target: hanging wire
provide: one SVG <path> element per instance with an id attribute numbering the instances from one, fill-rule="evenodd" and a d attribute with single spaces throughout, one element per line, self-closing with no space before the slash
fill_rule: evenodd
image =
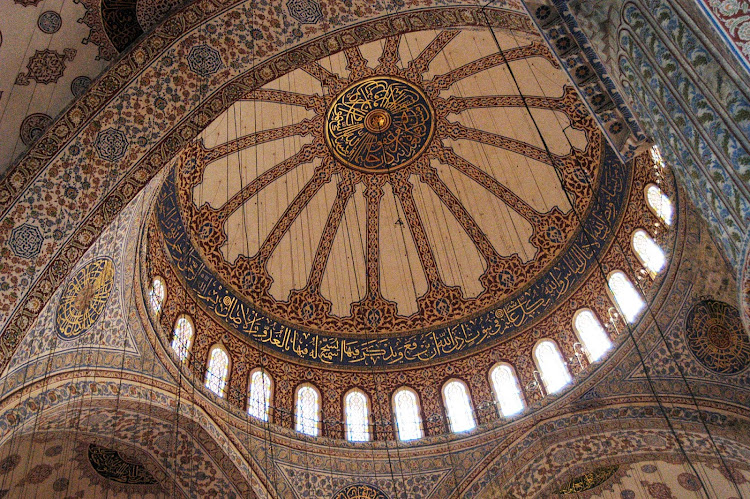
<path id="1" fill-rule="evenodd" d="M 551 153 L 547 143 L 528 105 L 526 98 L 523 93 L 512 69 L 509 64 L 493 30 L 485 9 L 496 0 L 492 1 L 481 8 L 489 30 L 498 49 L 504 60 L 519 94 L 539 136 L 554 168 L 561 186 L 564 191 L 581 226 L 583 227 L 581 216 L 564 184 L 560 168 L 556 165 L 554 157 Z M 625 320 L 625 327 L 637 353 L 642 366 L 650 389 L 681 452 L 698 479 L 704 491 L 708 494 L 706 486 L 686 452 L 682 443 L 655 388 L 650 371 L 647 367 L 642 353 L 638 347 L 633 335 L 632 326 Z M 679 364 L 676 364 L 695 405 L 705 429 L 719 456 L 720 460 L 728 471 L 729 469 L 715 444 L 692 391 Z M 655 325 L 673 361 L 674 357 L 658 322 L 649 303 L 645 301 L 648 314 L 652 317 Z M 598 255 L 595 255 L 597 265 L 609 289 L 609 284 L 606 278 L 606 274 Z M 591 237 L 584 228 L 582 232 L 591 244 Z M 588 173 L 584 171 L 587 183 L 591 184 Z M 736 491 L 742 496 L 736 483 L 734 483 Z M 625 258 L 626 263 L 630 265 L 630 260 Z M 620 247 L 621 253 L 625 254 Z M 641 294 L 644 292 L 641 287 Z"/>
<path id="2" fill-rule="evenodd" d="M 271 401 L 269 398 L 266 419 L 262 424 L 265 430 L 264 446 L 265 466 L 267 477 L 271 482 L 274 492 L 279 496 L 274 452 L 273 437 L 271 430 L 272 418 L 283 417 L 283 413 L 277 410 L 272 410 Z M 250 246 L 246 207 L 249 200 L 241 205 L 242 222 L 245 238 L 247 258 L 250 258 Z M 260 341 L 260 370 L 264 386 L 266 377 L 269 376 L 266 364 L 265 344 Z M 240 147 L 237 151 L 237 164 L 240 186 L 239 192 L 243 192 L 245 188 Z M 258 200 L 259 192 L 255 195 L 257 204 L 256 217 L 257 242 L 261 245 L 260 201 Z M 259 144 L 256 143 L 254 147 L 255 178 L 259 177 Z M 258 135 L 258 118 L 256 101 L 253 101 L 253 134 Z M 235 105 L 233 114 L 235 136 L 239 136 L 239 126 L 236 115 L 241 112 L 241 106 Z M 251 31 L 256 30 L 255 7 L 254 1 L 251 5 Z M 251 46 L 251 67 L 255 67 L 256 61 L 256 44 L 254 40 Z M 227 163 L 227 194 L 229 191 L 229 163 Z M 265 392 L 263 392 L 263 399 L 265 402 Z"/>
<path id="3" fill-rule="evenodd" d="M 675 365 L 681 378 L 687 389 L 693 404 L 698 414 L 704 429 L 720 461 L 730 476 L 733 476 L 729 468 L 723 458 L 714 440 L 711 432 L 706 422 L 693 391 L 684 373 L 684 370 L 681 365 L 676 359 L 669 343 L 663 330 L 658 322 L 654 312 L 648 300 L 644 300 L 647 310 L 647 314 L 651 316 L 656 329 L 667 350 L 669 357 Z M 626 264 L 631 275 L 639 276 L 633 267 L 631 259 L 627 257 L 626 251 L 622 247 L 619 239 L 615 239 L 615 243 L 623 256 Z M 647 294 L 643 287 L 644 286 L 642 280 L 636 278 L 636 284 L 638 287 L 641 295 L 645 298 Z M 660 168 L 655 169 L 657 185 L 662 185 L 663 173 Z M 588 175 L 588 172 L 584 172 L 587 183 L 591 186 L 591 180 Z M 566 132 L 565 137 L 572 151 L 573 146 Z M 742 498 L 738 485 L 734 483 L 735 489 Z M 540 88 L 542 88 L 537 78 L 536 72 L 532 72 Z M 632 333 L 630 325 L 626 321 L 626 326 L 631 334 Z M 555 113 L 554 116 L 560 125 L 559 116 Z M 660 222 L 657 222 L 656 227 L 662 226 Z M 572 126 L 569 124 L 567 128 Z"/>

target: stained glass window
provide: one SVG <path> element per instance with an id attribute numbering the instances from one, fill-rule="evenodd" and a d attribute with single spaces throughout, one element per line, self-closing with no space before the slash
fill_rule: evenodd
<path id="1" fill-rule="evenodd" d="M 444 402 L 451 430 L 454 432 L 461 432 L 473 429 L 476 425 L 467 387 L 464 383 L 458 380 L 453 380 L 446 383 L 443 388 L 443 392 Z"/>
<path id="2" fill-rule="evenodd" d="M 350 441 L 369 441 L 369 416 L 368 401 L 366 395 L 362 392 L 358 390 L 353 390 L 346 395 L 344 403 L 344 407 L 346 424 L 346 438 Z"/>
<path id="3" fill-rule="evenodd" d="M 612 346 L 610 339 L 600 322 L 592 310 L 588 309 L 581 309 L 575 314 L 573 324 L 575 330 L 586 351 L 589 361 L 594 362 L 602 358 Z"/>
<path id="4" fill-rule="evenodd" d="M 626 275 L 621 271 L 615 271 L 609 277 L 608 281 L 610 290 L 614 296 L 614 299 L 620 311 L 628 322 L 634 322 L 645 305 L 643 300 L 640 295 Z"/>
<path id="5" fill-rule="evenodd" d="M 271 377 L 265 372 L 259 369 L 251 373 L 250 382 L 250 392 L 248 402 L 248 413 L 252 416 L 263 421 L 268 421 L 271 395 Z"/>
<path id="6" fill-rule="evenodd" d="M 393 400 L 395 417 L 399 440 L 405 441 L 418 439 L 423 437 L 417 394 L 412 390 L 408 388 L 401 388 L 394 393 Z"/>
<path id="7" fill-rule="evenodd" d="M 205 386 L 210 390 L 220 397 L 223 397 L 229 373 L 229 357 L 227 353 L 222 347 L 217 345 L 212 348 L 209 355 L 208 367 L 206 373 Z"/>
<path id="8" fill-rule="evenodd" d="M 171 347 L 179 360 L 184 362 L 187 359 L 194 335 L 194 331 L 191 319 L 185 315 L 181 315 L 175 323 L 173 338 L 171 343 Z"/>
<path id="9" fill-rule="evenodd" d="M 296 404 L 296 431 L 312 436 L 317 436 L 319 429 L 319 414 L 320 410 L 319 395 L 318 391 L 310 385 L 303 385 L 297 389 Z"/>
<path id="10" fill-rule="evenodd" d="M 633 248 L 640 261 L 653 277 L 663 269 L 666 263 L 666 259 L 664 253 L 658 245 L 645 230 L 639 229 L 632 234 L 632 242 Z"/>
<path id="11" fill-rule="evenodd" d="M 646 200 L 649 207 L 660 220 L 667 226 L 671 225 L 673 213 L 673 209 L 672 204 L 668 196 L 662 192 L 658 186 L 654 184 L 649 184 L 646 189 Z"/>
<path id="12" fill-rule="evenodd" d="M 507 364 L 500 364 L 492 369 L 490 376 L 495 395 L 502 414 L 507 417 L 517 414 L 523 411 L 524 407 L 524 403 L 518 381 L 512 367 Z"/>
<path id="13" fill-rule="evenodd" d="M 154 277 L 151 288 L 149 290 L 149 300 L 152 311 L 156 314 L 160 313 L 165 297 L 166 291 L 164 282 L 161 277 Z"/>
<path id="14" fill-rule="evenodd" d="M 560 351 L 555 343 L 549 340 L 545 340 L 538 343 L 534 350 L 534 354 L 538 370 L 541 374 L 547 393 L 557 393 L 570 383 L 572 379 Z"/>

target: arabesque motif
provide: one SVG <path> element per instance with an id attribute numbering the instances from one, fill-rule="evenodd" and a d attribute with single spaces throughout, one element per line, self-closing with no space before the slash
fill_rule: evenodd
<path id="1" fill-rule="evenodd" d="M 332 499 L 390 499 L 385 493 L 370 485 L 366 484 L 357 484 L 355 485 L 348 486 L 333 495 Z"/>

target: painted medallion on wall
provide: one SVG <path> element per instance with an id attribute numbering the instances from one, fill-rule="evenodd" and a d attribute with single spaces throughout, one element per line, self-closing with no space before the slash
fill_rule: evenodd
<path id="1" fill-rule="evenodd" d="M 428 145 L 434 131 L 433 111 L 424 93 L 416 86 L 404 80 L 392 77 L 371 77 L 353 84 L 336 97 L 329 110 L 326 122 L 326 141 L 334 156 L 345 165 L 370 173 L 386 173 L 400 169 L 414 161 Z"/>
<path id="2" fill-rule="evenodd" d="M 575 477 L 569 480 L 564 486 L 559 489 L 558 494 L 563 495 L 576 494 L 593 489 L 607 482 L 619 469 L 618 465 L 610 466 L 597 468 L 591 471 Z"/>
<path id="3" fill-rule="evenodd" d="M 382 491 L 368 484 L 354 484 L 346 487 L 333 494 L 332 499 L 389 499 L 389 497 Z"/>
<path id="4" fill-rule="evenodd" d="M 738 309 L 724 302 L 710 299 L 698 302 L 690 309 L 685 322 L 685 336 L 689 349 L 702 365 L 708 369 L 719 374 L 732 375 L 740 373 L 750 365 L 750 340 L 744 331 Z"/>
<path id="5" fill-rule="evenodd" d="M 147 485 L 158 484 L 157 480 L 149 473 L 143 465 L 135 461 L 124 458 L 118 451 L 110 449 L 91 443 L 88 448 L 88 458 L 91 465 L 96 472 L 104 478 L 122 484 Z"/>
<path id="6" fill-rule="evenodd" d="M 57 310 L 55 323 L 58 335 L 62 340 L 73 340 L 84 334 L 98 319 L 103 312 L 114 285 L 115 270 L 114 263 L 108 258 L 104 257 L 92 260 L 76 272 L 64 289 L 60 298 Z"/>

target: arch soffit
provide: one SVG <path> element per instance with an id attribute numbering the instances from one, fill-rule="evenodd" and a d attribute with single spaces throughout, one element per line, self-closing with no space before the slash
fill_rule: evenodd
<path id="1" fill-rule="evenodd" d="M 656 404 L 629 404 L 624 406 L 598 408 L 578 413 L 562 415 L 552 419 L 528 424 L 510 441 L 502 441 L 466 475 L 456 489 L 461 497 L 477 497 L 492 485 L 506 491 L 517 485 L 519 496 L 526 494 L 535 495 L 540 491 L 530 493 L 534 488 L 555 484 L 568 475 L 582 462 L 593 463 L 601 461 L 628 463 L 637 460 L 679 455 L 679 450 Z M 750 455 L 750 437 L 736 438 L 736 432 L 726 430 L 726 426 L 744 426 L 748 424 L 746 419 L 727 415 L 720 409 L 702 409 L 702 413 L 707 419 L 712 435 L 724 448 L 722 456 L 734 463 L 745 463 Z M 702 425 L 697 422 L 695 408 L 686 400 L 686 405 L 680 406 L 676 412 L 670 414 L 670 421 L 679 421 L 683 426 L 680 435 L 682 441 L 686 439 L 682 432 L 689 433 L 697 444 L 685 447 L 690 458 L 717 458 Z M 651 413 L 655 417 L 644 424 L 644 418 L 621 417 L 626 413 Z M 521 457 L 511 469 L 504 466 L 508 454 Z M 552 479 L 535 480 L 540 467 L 548 467 L 542 474 Z M 609 441 L 609 446 L 601 448 L 591 442 Z M 594 427 L 581 423 L 587 420 L 598 422 Z M 714 423 L 726 417 L 726 422 L 720 425 Z M 634 442 L 639 451 L 633 453 Z M 562 450 L 557 461 L 555 454 Z M 546 459 L 537 459 L 541 453 Z"/>
<path id="2" fill-rule="evenodd" d="M 75 412 L 86 415 L 98 409 L 104 414 L 112 414 L 123 409 L 138 414 L 142 417 L 165 422 L 171 427 L 175 425 L 175 407 L 180 407 L 178 428 L 188 428 L 199 444 L 223 470 L 234 484 L 244 484 L 246 490 L 243 495 L 252 492 L 254 497 L 267 497 L 264 474 L 253 461 L 245 458 L 231 435 L 218 425 L 215 418 L 218 414 L 210 414 L 193 401 L 183 399 L 177 405 L 177 398 L 173 393 L 139 382 L 99 376 L 94 380 L 59 375 L 36 384 L 42 389 L 24 394 L 18 394 L 4 400 L 0 406 L 0 446 L 9 439 L 29 431 L 45 430 L 44 425 L 57 425 L 61 427 L 50 426 L 49 430 L 66 430 L 70 407 L 75 407 Z M 130 442 L 141 442 L 145 439 L 131 439 Z M 103 428 L 98 434 L 106 434 Z M 91 408 L 82 410 L 81 406 Z"/>

